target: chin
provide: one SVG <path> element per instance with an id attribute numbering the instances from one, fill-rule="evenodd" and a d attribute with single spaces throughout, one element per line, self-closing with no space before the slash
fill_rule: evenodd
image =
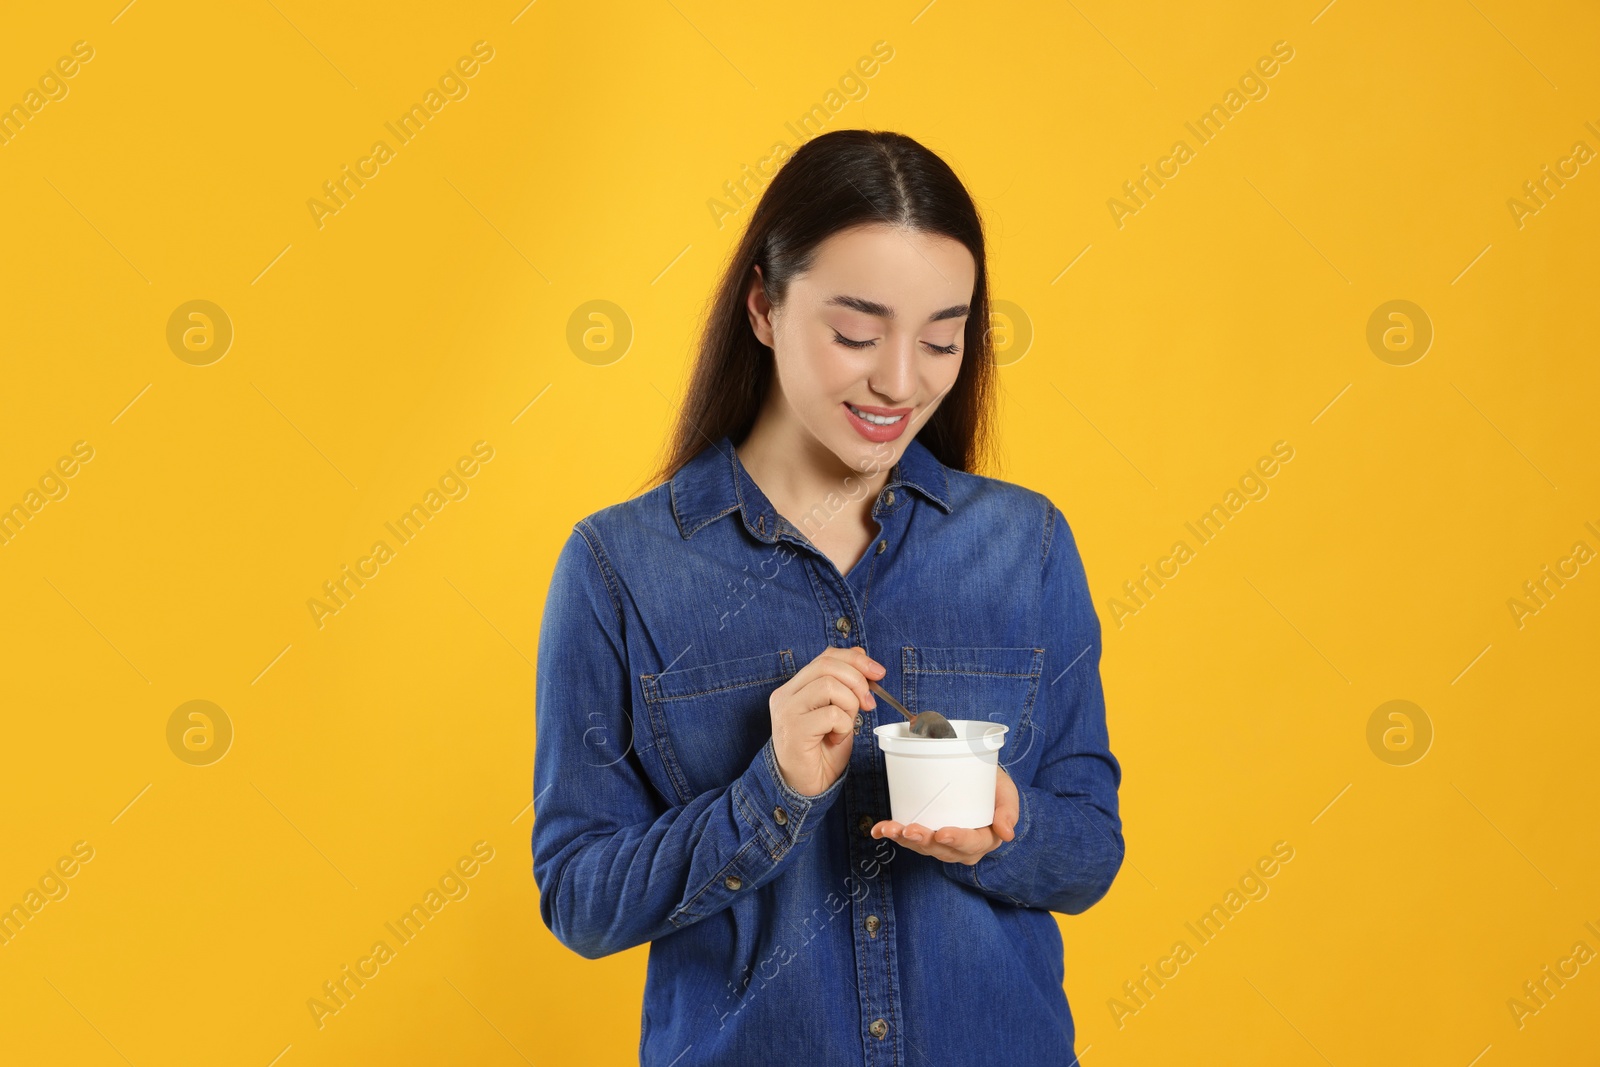
<path id="1" fill-rule="evenodd" d="M 845 448 L 833 450 L 851 468 L 866 474 L 886 472 L 896 463 L 908 440 L 905 436 L 892 442 L 874 443 L 855 437 L 852 431 L 853 440 L 848 441 Z"/>

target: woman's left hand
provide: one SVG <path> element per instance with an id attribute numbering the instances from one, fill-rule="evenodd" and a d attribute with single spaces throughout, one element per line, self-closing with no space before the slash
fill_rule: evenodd
<path id="1" fill-rule="evenodd" d="M 1004 842 L 1012 839 L 1019 811 L 1018 789 L 1003 768 L 997 768 L 995 812 L 991 826 L 974 829 L 951 827 L 932 830 L 915 822 L 904 826 L 892 820 L 881 821 L 872 826 L 873 838 L 888 837 L 915 851 L 942 861 L 973 865 Z"/>

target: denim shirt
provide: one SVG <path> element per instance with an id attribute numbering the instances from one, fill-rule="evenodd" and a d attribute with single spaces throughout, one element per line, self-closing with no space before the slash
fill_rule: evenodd
<path id="1" fill-rule="evenodd" d="M 538 641 L 532 854 L 543 922 L 566 947 L 591 960 L 650 942 L 638 1056 L 646 1067 L 747 1063 L 820 1067 L 1076 1063 L 1057 913 L 1079 914 L 1106 894 L 1125 855 L 1117 795 L 1122 772 L 1109 747 L 1099 666 L 1102 639 L 1079 553 L 1063 513 L 1040 492 L 947 467 L 914 438 L 871 507 L 880 533 L 846 575 L 777 511 L 747 473 L 726 435 L 656 488 L 579 520 L 558 555 Z M 1015 836 L 972 865 L 938 860 L 869 833 L 890 811 L 884 760 L 872 727 L 905 719 L 883 699 L 858 715 L 849 766 L 823 794 L 803 796 L 782 780 L 772 746 L 769 695 L 826 648 L 859 645 L 889 670 L 880 683 L 913 712 L 931 707 L 951 718 L 986 718 L 1008 726 L 998 758 L 1021 794 Z M 849 479 L 800 522 L 814 529 L 866 488 Z"/>

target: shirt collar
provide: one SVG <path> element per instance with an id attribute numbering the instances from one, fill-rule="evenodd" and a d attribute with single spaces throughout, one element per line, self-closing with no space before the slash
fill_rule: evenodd
<path id="1" fill-rule="evenodd" d="M 776 540 L 780 527 L 780 516 L 740 462 L 731 438 L 727 435 L 699 452 L 673 476 L 670 483 L 672 508 L 682 537 L 687 539 L 710 522 L 736 510 L 741 512 L 744 524 L 754 536 L 769 543 Z M 903 486 L 916 491 L 948 513 L 952 510 L 947 469 L 917 438 L 913 438 L 892 470 L 884 488 Z"/>

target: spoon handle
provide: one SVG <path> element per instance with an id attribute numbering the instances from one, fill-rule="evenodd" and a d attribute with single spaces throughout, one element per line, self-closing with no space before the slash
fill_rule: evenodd
<path id="1" fill-rule="evenodd" d="M 888 702 L 891 706 L 899 711 L 910 721 L 915 721 L 915 716 L 911 713 L 876 681 L 869 680 L 869 687 L 871 691 Z"/>

